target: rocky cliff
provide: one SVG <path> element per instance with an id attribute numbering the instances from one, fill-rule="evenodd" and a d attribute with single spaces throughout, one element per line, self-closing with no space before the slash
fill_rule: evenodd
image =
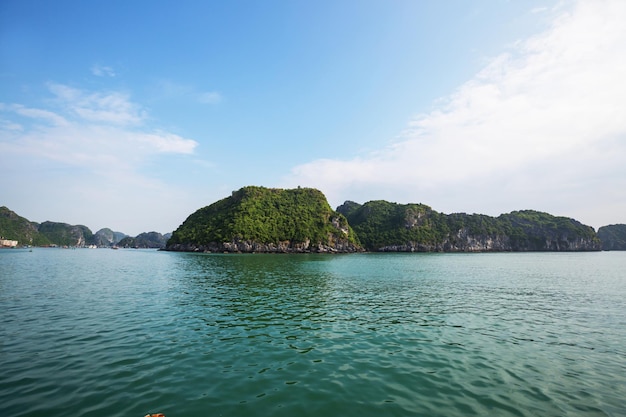
<path id="1" fill-rule="evenodd" d="M 245 240 L 233 239 L 232 241 L 226 242 L 209 242 L 208 244 L 186 243 L 182 243 L 168 244 L 167 250 L 174 251 L 199 252 L 234 253 L 350 253 L 363 251 L 361 247 L 352 243 L 345 241 L 340 241 L 332 242 L 327 244 L 323 243 L 312 244 L 310 240 L 302 242 L 293 242 L 288 240 L 274 243 L 262 243 L 250 240 Z"/>

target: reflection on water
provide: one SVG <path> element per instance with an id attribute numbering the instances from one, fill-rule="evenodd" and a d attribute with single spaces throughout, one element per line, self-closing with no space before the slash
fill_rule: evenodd
<path id="1" fill-rule="evenodd" d="M 625 254 L 484 254 L 462 255 L 425 254 L 283 255 L 231 255 L 168 253 L 149 251 L 34 251 L 31 257 L 0 257 L 0 304 L 3 320 L 0 325 L 0 416 L 125 416 L 159 412 L 175 416 L 223 415 L 228 416 L 357 415 L 440 416 L 495 415 L 504 416 L 623 415 L 626 392 L 626 309 Z"/>

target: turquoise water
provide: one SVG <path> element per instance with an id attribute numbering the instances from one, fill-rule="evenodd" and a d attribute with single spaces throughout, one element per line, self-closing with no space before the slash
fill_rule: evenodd
<path id="1" fill-rule="evenodd" d="M 209 255 L 136 250 L 69 250 L 36 248 L 32 251 L 0 250 L 0 416 L 74 416 L 141 417 L 150 412 L 164 412 L 167 417 L 212 416 L 625 416 L 626 406 L 626 252 L 568 253 L 287 255 Z"/>

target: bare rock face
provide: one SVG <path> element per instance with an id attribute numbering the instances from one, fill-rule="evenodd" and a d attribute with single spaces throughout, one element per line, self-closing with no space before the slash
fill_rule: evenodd
<path id="1" fill-rule="evenodd" d="M 282 241 L 277 243 L 262 243 L 249 240 L 234 240 L 229 242 L 211 242 L 207 244 L 199 244 L 189 243 L 168 245 L 167 250 L 172 251 L 197 252 L 214 253 L 346 253 L 361 252 L 364 250 L 360 246 L 347 242 L 336 242 L 331 245 L 319 243 L 314 245 L 308 240 L 301 242 Z"/>

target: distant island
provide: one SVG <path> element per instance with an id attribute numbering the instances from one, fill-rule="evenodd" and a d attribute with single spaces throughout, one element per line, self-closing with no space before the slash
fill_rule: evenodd
<path id="1" fill-rule="evenodd" d="M 283 189 L 248 186 L 235 191 L 229 196 L 194 212 L 172 233 L 163 235 L 157 232 L 146 232 L 134 237 L 106 228 L 93 233 L 86 226 L 46 221 L 41 224 L 29 221 L 5 207 L 0 207 L 0 245 L 10 246 L 21 245 L 46 246 L 154 248 L 172 251 L 248 253 L 347 253 L 367 251 L 378 252 L 462 252 L 626 250 L 626 224 L 601 226 L 598 231 L 573 219 L 532 210 L 515 211 L 495 217 L 479 214 L 454 213 L 448 214 L 441 213 L 424 204 L 401 204 L 380 200 L 370 201 L 363 204 L 347 201 L 333 211 L 322 191 L 310 188 Z"/>
<path id="2" fill-rule="evenodd" d="M 616 224 L 612 225 L 603 226 L 599 228 L 597 234 L 602 243 L 602 249 L 607 251 L 612 250 L 626 250 L 626 224 Z"/>
<path id="3" fill-rule="evenodd" d="M 115 232 L 108 228 L 104 228 L 94 233 L 85 225 L 71 225 L 66 223 L 47 221 L 40 223 L 32 222 L 25 218 L 20 216 L 6 207 L 0 207 L 0 236 L 4 241 L 8 240 L 13 242 L 12 246 L 21 245 L 47 247 L 118 247 L 145 248 L 164 248 L 171 234 L 162 235 L 156 232 L 143 233 L 134 238 L 120 232 Z"/>
<path id="4" fill-rule="evenodd" d="M 164 235 L 160 234 L 162 233 L 151 231 L 153 232 L 145 232 L 140 234 L 135 237 L 126 236 L 117 243 L 117 246 L 127 248 L 146 248 L 161 249 L 165 248 L 167 242 L 171 236 L 171 232 Z"/>

